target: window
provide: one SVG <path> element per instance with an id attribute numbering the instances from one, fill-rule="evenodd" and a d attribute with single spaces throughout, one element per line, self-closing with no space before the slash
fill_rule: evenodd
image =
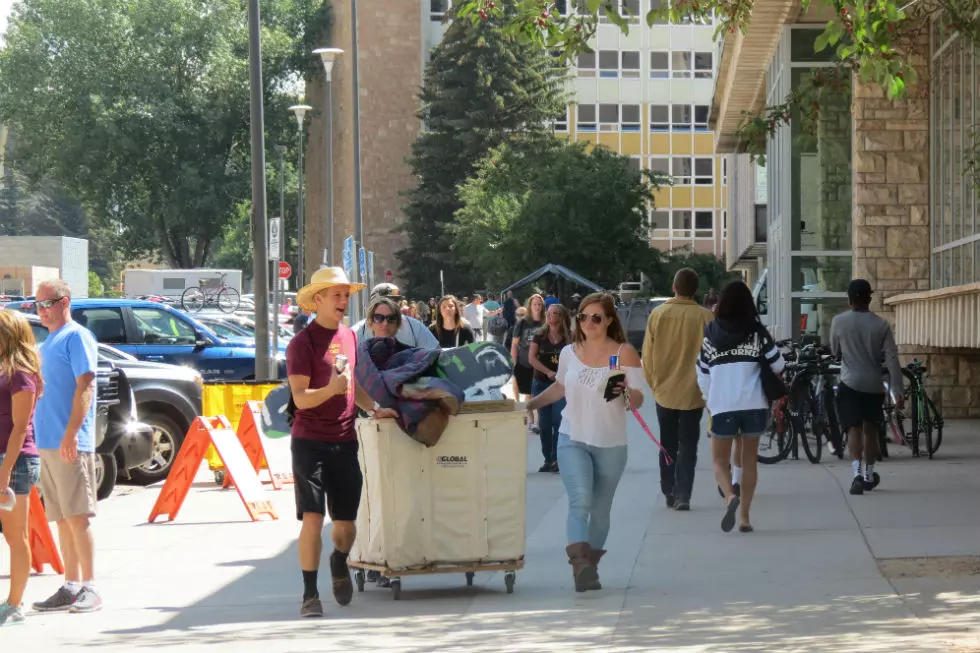
<path id="1" fill-rule="evenodd" d="M 555 119 L 553 123 L 553 128 L 555 132 L 568 132 L 568 107 L 566 107 Z"/>
<path id="2" fill-rule="evenodd" d="M 649 170 L 652 172 L 660 172 L 666 175 L 670 175 L 669 157 L 651 157 L 649 164 Z"/>
<path id="3" fill-rule="evenodd" d="M 650 10 L 653 11 L 660 10 L 665 4 L 665 0 L 650 0 Z M 665 16 L 665 18 L 658 18 L 654 24 L 664 25 L 668 24 L 668 20 Z"/>
<path id="4" fill-rule="evenodd" d="M 727 156 L 722 157 L 722 185 L 727 185 Z"/>
<path id="5" fill-rule="evenodd" d="M 691 78 L 691 65 L 692 53 L 683 51 L 679 52 L 671 52 L 672 72 L 673 78 Z"/>
<path id="6" fill-rule="evenodd" d="M 627 160 L 627 165 L 630 170 L 638 172 L 641 170 L 641 161 L 639 157 L 629 157 Z"/>
<path id="7" fill-rule="evenodd" d="M 690 131 L 692 127 L 692 105 L 671 105 L 671 122 L 673 131 Z"/>
<path id="8" fill-rule="evenodd" d="M 654 51 L 650 53 L 650 77 L 654 79 L 664 79 L 669 78 L 669 52 L 662 52 Z"/>
<path id="9" fill-rule="evenodd" d="M 692 172 L 691 168 L 692 160 L 690 157 L 671 157 L 671 174 L 675 185 L 691 185 Z"/>
<path id="10" fill-rule="evenodd" d="M 583 77 L 596 77 L 596 68 L 597 56 L 595 52 L 583 52 L 578 55 L 577 67 L 578 69 L 578 76 Z"/>
<path id="11" fill-rule="evenodd" d="M 91 331 L 98 342 L 108 344 L 123 344 L 127 341 L 123 317 L 120 309 L 112 308 L 91 308 L 89 309 L 77 309 L 72 312 L 72 316 L 78 323 Z"/>
<path id="12" fill-rule="evenodd" d="M 617 0 L 616 3 L 619 8 L 619 15 L 630 18 L 630 22 L 638 22 L 640 10 L 640 0 Z M 605 6 L 612 3 L 603 3 L 599 10 L 600 22 L 607 23 L 611 22 L 605 14 Z"/>
<path id="13" fill-rule="evenodd" d="M 599 71 L 599 76 L 603 78 L 617 78 L 619 75 L 619 66 L 620 52 L 613 50 L 605 50 L 598 53 Z"/>
<path id="14" fill-rule="evenodd" d="M 132 312 L 137 324 L 139 335 L 138 342 L 146 344 L 167 345 L 194 345 L 197 340 L 197 335 L 192 327 L 186 322 L 175 315 L 162 309 L 152 308 L 133 308 Z"/>
<path id="15" fill-rule="evenodd" d="M 689 210 L 683 210 L 681 211 L 673 211 L 672 218 L 672 237 L 691 237 L 692 221 L 692 212 Z"/>
<path id="16" fill-rule="evenodd" d="M 450 5 L 450 0 L 430 0 L 430 20 L 433 22 L 441 22 L 444 20 Z"/>
<path id="17" fill-rule="evenodd" d="M 699 157 L 694 159 L 694 176 L 696 185 L 713 185 L 713 159 L 709 157 Z"/>
<path id="18" fill-rule="evenodd" d="M 695 211 L 695 223 L 694 225 L 695 231 L 694 237 L 698 238 L 708 238 L 712 237 L 713 223 L 713 211 L 708 210 L 706 211 Z"/>
<path id="19" fill-rule="evenodd" d="M 708 79 L 712 78 L 713 74 L 713 56 L 711 52 L 696 52 L 694 55 L 694 64 L 695 78 Z"/>
<path id="20" fill-rule="evenodd" d="M 577 130 L 580 131 L 592 132 L 596 131 L 597 124 L 596 117 L 596 105 L 583 105 L 581 104 L 577 106 Z"/>
<path id="21" fill-rule="evenodd" d="M 570 4 L 569 0 L 555 0 L 555 12 L 562 16 L 569 16 L 569 6 Z"/>
<path id="22" fill-rule="evenodd" d="M 669 232 L 670 226 L 670 212 L 666 210 L 653 210 L 650 214 L 650 228 L 655 232 L 659 231 L 664 232 Z M 665 233 L 660 235 L 667 235 Z"/>
<path id="23" fill-rule="evenodd" d="M 172 278 L 162 278 L 162 284 L 163 290 L 184 290 L 186 285 L 186 280 L 182 277 L 176 277 Z"/>
<path id="24" fill-rule="evenodd" d="M 600 128 L 601 131 L 619 131 L 619 117 L 620 113 L 618 104 L 600 104 L 598 108 Z"/>
<path id="25" fill-rule="evenodd" d="M 621 62 L 622 78 L 639 78 L 640 74 L 640 53 L 637 51 L 623 51 L 622 54 Z"/>
<path id="26" fill-rule="evenodd" d="M 623 105 L 621 108 L 621 130 L 624 132 L 640 132 L 640 105 Z"/>
<path id="27" fill-rule="evenodd" d="M 710 107 L 706 105 L 694 105 L 694 127 L 696 131 L 706 131 L 708 128 L 708 122 Z"/>
<path id="28" fill-rule="evenodd" d="M 650 127 L 651 131 L 668 131 L 670 114 L 668 105 L 650 105 Z"/>

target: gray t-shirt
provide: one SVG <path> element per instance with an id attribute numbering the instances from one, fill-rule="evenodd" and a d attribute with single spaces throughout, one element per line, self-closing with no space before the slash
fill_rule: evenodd
<path id="1" fill-rule="evenodd" d="M 902 392 L 902 373 L 893 332 L 888 322 L 876 314 L 869 311 L 856 311 L 852 310 L 835 316 L 832 322 L 830 338 L 833 354 L 841 356 L 841 382 L 851 389 L 865 393 L 884 394 L 881 366 L 883 362 L 887 365 L 890 379 L 890 386 L 897 395 Z"/>

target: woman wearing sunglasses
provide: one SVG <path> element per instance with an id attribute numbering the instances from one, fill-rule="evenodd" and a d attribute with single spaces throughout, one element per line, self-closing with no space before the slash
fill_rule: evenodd
<path id="1" fill-rule="evenodd" d="M 394 301 L 386 297 L 376 297 L 369 306 L 367 316 L 367 325 L 374 338 L 388 337 L 395 338 L 401 326 L 402 316 L 399 305 Z"/>
<path id="2" fill-rule="evenodd" d="M 639 408 L 645 399 L 641 389 L 645 383 L 638 352 L 628 344 L 611 295 L 604 293 L 593 293 L 584 298 L 580 304 L 573 335 L 573 344 L 562 348 L 554 384 L 526 404 L 527 411 L 537 410 L 564 398 L 567 403 L 563 411 L 557 450 L 558 461 L 569 502 L 566 551 L 572 568 L 576 592 L 601 588 L 597 568 L 610 527 L 610 514 L 614 495 L 627 463 L 626 411 L 628 407 Z M 626 387 L 621 384 L 614 387 L 614 399 L 605 401 L 604 394 L 610 370 L 610 358 L 617 356 L 626 377 Z M 628 404 L 620 395 L 628 393 Z"/>

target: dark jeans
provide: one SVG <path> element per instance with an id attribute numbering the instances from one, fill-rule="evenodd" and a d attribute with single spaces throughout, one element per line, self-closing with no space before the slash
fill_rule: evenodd
<path id="1" fill-rule="evenodd" d="M 567 401 L 563 398 L 558 401 L 538 410 L 540 436 L 543 456 L 546 463 L 552 463 L 557 461 L 557 448 L 558 436 L 562 418 L 562 413 Z M 537 396 L 551 386 L 553 382 L 534 379 L 532 383 L 532 395 Z"/>
<path id="2" fill-rule="evenodd" d="M 668 465 L 663 452 L 659 455 L 661 486 L 664 496 L 672 496 L 676 499 L 689 501 L 691 497 L 697 460 L 697 450 L 700 437 L 700 424 L 704 408 L 688 410 L 669 409 L 657 404 L 657 414 L 660 427 L 661 442 L 673 461 Z"/>

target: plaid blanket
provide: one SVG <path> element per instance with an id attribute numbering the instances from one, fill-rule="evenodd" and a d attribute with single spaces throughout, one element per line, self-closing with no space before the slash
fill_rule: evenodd
<path id="1" fill-rule="evenodd" d="M 355 372 L 356 380 L 368 395 L 382 407 L 395 409 L 399 415 L 397 421 L 401 429 L 412 438 L 431 447 L 438 441 L 448 422 L 448 416 L 457 413 L 464 400 L 464 392 L 453 383 L 437 377 L 435 367 L 441 353 L 439 349 L 406 348 L 393 338 L 370 338 L 359 342 Z"/>

